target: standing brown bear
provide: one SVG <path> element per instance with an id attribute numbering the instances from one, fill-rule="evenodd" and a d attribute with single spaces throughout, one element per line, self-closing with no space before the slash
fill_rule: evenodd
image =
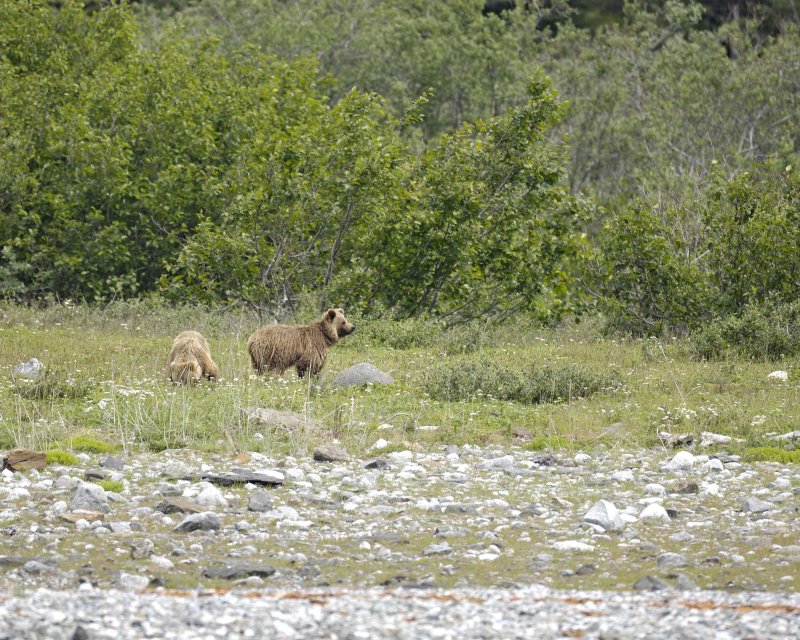
<path id="1" fill-rule="evenodd" d="M 304 325 L 274 325 L 262 327 L 252 334 L 248 341 L 248 350 L 252 364 L 258 373 L 268 372 L 280 374 L 290 367 L 295 366 L 299 377 L 303 377 L 308 370 L 315 375 L 321 371 L 325 364 L 328 348 L 337 343 L 339 339 L 352 333 L 357 328 L 346 320 L 343 309 L 327 309 L 320 321 Z"/>
<path id="2" fill-rule="evenodd" d="M 211 379 L 217 379 L 219 375 L 218 367 L 211 358 L 209 345 L 204 336 L 198 332 L 189 330 L 182 332 L 174 339 L 169 358 L 170 381 L 182 384 L 196 384 L 204 377 Z"/>

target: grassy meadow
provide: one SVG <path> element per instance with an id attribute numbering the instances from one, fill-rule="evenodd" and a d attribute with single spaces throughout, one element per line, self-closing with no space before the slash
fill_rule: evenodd
<path id="1" fill-rule="evenodd" d="M 124 454 L 184 447 L 227 454 L 254 450 L 272 454 L 303 454 L 335 437 L 355 455 L 363 455 L 381 437 L 390 443 L 385 449 L 463 444 L 514 444 L 533 449 L 580 451 L 659 446 L 658 431 L 678 433 L 710 431 L 740 439 L 725 449 L 753 456 L 797 456 L 757 448 L 778 446 L 769 436 L 800 428 L 800 365 L 796 358 L 777 361 L 754 360 L 732 355 L 708 362 L 694 356 L 690 339 L 630 339 L 606 337 L 591 323 L 546 329 L 518 324 L 491 329 L 474 325 L 446 331 L 422 321 L 350 317 L 359 329 L 330 351 L 327 364 L 318 380 L 299 380 L 292 369 L 281 376 L 255 377 L 246 350 L 247 337 L 259 325 L 252 315 L 166 307 L 145 302 L 123 302 L 103 308 L 65 304 L 38 309 L 11 305 L 0 306 L 0 449 L 19 447 L 70 452 L 110 449 Z M 166 360 L 174 335 L 190 327 L 201 331 L 209 338 L 213 357 L 221 369 L 221 380 L 192 387 L 176 387 L 167 379 Z M 336 390 L 327 385 L 336 373 L 358 362 L 370 362 L 395 377 L 396 384 Z M 302 413 L 309 418 L 306 428 L 290 430 L 248 422 L 242 408 L 265 407 Z M 45 375 L 33 382 L 13 376 L 13 367 L 34 357 L 45 365 Z M 789 371 L 789 383 L 771 382 L 766 375 L 777 368 Z"/>

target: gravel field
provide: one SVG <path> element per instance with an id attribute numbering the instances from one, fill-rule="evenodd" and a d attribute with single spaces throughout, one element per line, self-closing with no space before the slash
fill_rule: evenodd
<path id="1" fill-rule="evenodd" d="M 693 595 L 558 591 L 536 585 L 520 589 L 446 590 L 303 590 L 295 592 L 132 594 L 116 590 L 82 589 L 66 596 L 60 591 L 39 590 L 24 598 L 10 598 L 0 602 L 0 638 L 10 639 L 149 638 L 190 639 L 219 638 L 320 638 L 343 639 L 398 638 L 563 638 L 644 639 L 693 638 L 712 639 L 797 638 L 800 631 L 800 596 L 709 592 Z"/>
<path id="2" fill-rule="evenodd" d="M 275 457 L 254 453 L 234 459 L 182 450 L 122 457 L 82 453 L 80 466 L 49 466 L 39 471 L 3 471 L 0 486 L 0 638 L 201 638 L 210 637 L 436 638 L 440 637 L 757 638 L 800 637 L 800 472 L 795 465 L 744 462 L 716 448 L 536 453 L 519 448 L 444 447 L 435 451 L 400 450 L 357 461 L 330 445 L 305 458 Z"/>

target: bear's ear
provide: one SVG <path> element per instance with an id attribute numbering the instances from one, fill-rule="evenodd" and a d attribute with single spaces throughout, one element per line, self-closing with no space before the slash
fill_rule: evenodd
<path id="1" fill-rule="evenodd" d="M 331 322 L 336 318 L 337 312 L 336 310 L 331 308 L 326 312 L 325 317 L 329 322 Z"/>

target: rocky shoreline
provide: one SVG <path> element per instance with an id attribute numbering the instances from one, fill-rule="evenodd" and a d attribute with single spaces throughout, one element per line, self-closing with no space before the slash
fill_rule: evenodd
<path id="1" fill-rule="evenodd" d="M 68 627 L 91 629 L 90 637 L 108 637 L 96 610 L 109 609 L 127 630 L 114 637 L 228 637 L 209 622 L 192 627 L 211 610 L 217 618 L 252 626 L 255 637 L 479 637 L 562 637 L 570 629 L 590 637 L 797 637 L 800 570 L 800 471 L 793 465 L 742 462 L 736 455 L 698 450 L 596 451 L 591 453 L 533 452 L 518 448 L 451 446 L 432 451 L 401 450 L 357 461 L 333 445 L 304 458 L 253 453 L 235 458 L 180 450 L 120 457 L 81 453 L 81 467 L 51 465 L 40 471 L 2 472 L 0 480 L 0 610 L 0 637 L 55 637 L 37 629 L 51 627 L 70 636 Z M 260 619 L 271 610 L 288 618 L 263 618 L 275 628 L 260 635 Z M 576 603 L 600 607 L 602 614 L 576 613 Z M 341 621 L 321 604 L 349 612 Z M 471 627 L 473 616 L 489 625 Z M 417 632 L 402 620 L 419 621 Z"/>
<path id="2" fill-rule="evenodd" d="M 556 591 L 538 585 L 519 589 L 441 590 L 415 589 L 321 590 L 241 592 L 134 593 L 85 587 L 69 594 L 51 590 L 39 590 L 23 598 L 0 598 L 0 639 L 55 640 L 164 638 L 186 640 L 221 638 L 321 638 L 325 639 L 514 638 L 594 638 L 607 640 L 660 639 L 689 639 L 728 640 L 796 638 L 800 624 L 800 595 L 705 592 L 701 594 Z"/>

